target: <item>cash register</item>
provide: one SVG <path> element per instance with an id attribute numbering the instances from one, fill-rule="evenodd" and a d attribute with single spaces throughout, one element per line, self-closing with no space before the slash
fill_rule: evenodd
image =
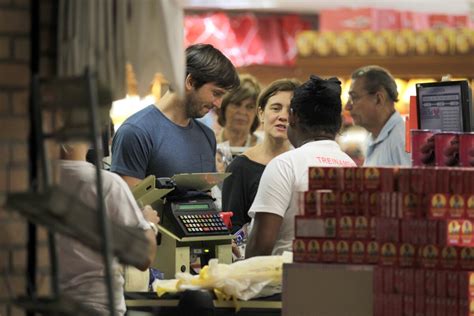
<path id="1" fill-rule="evenodd" d="M 218 258 L 220 263 L 232 263 L 232 252 L 231 243 L 233 237 L 221 217 L 212 197 L 205 193 L 229 175 L 228 173 L 198 173 L 196 174 L 180 174 L 170 178 L 157 178 L 152 175 L 148 176 L 133 189 L 134 197 L 141 206 L 149 204 L 158 212 L 160 217 L 159 232 L 157 239 L 157 256 L 152 266 L 160 270 L 166 279 L 174 278 L 177 272 L 192 272 L 191 266 L 196 267 L 196 262 L 200 265 L 204 265 L 212 258 Z"/>

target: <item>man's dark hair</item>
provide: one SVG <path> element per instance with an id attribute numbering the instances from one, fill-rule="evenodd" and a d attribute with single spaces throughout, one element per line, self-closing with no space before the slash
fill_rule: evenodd
<path id="1" fill-rule="evenodd" d="M 373 94 L 382 89 L 380 88 L 384 88 L 388 95 L 391 101 L 396 102 L 398 101 L 398 95 L 397 86 L 395 81 L 393 77 L 388 70 L 382 67 L 375 65 L 370 65 L 359 68 L 352 73 L 351 78 L 354 79 L 364 78 L 364 88 L 368 93 Z"/>
<path id="2" fill-rule="evenodd" d="M 290 107 L 293 112 L 299 118 L 300 126 L 314 133 L 321 132 L 335 136 L 340 129 L 342 122 L 341 112 L 342 108 L 341 99 L 341 82 L 336 78 L 331 78 L 326 80 L 312 74 L 309 80 L 304 83 L 298 88 L 294 92 Z"/>
<path id="3" fill-rule="evenodd" d="M 196 44 L 188 47 L 185 52 L 186 56 L 186 77 L 189 73 L 193 80 L 193 84 L 196 89 L 207 83 L 213 83 L 222 88 L 228 90 L 233 89 L 239 86 L 239 78 L 236 70 L 231 61 L 218 50 L 209 44 Z"/>

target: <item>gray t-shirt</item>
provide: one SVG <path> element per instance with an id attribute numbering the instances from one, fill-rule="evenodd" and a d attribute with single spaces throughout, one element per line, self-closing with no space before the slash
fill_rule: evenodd
<path id="1" fill-rule="evenodd" d="M 151 174 L 160 177 L 169 177 L 181 173 L 216 172 L 215 162 L 216 144 L 215 136 L 211 129 L 196 120 L 191 119 L 189 125 L 184 127 L 175 124 L 162 114 L 160 110 L 153 105 L 151 105 L 129 117 L 119 129 L 114 137 L 112 145 L 112 162 L 111 171 L 123 175 L 142 179 Z"/>

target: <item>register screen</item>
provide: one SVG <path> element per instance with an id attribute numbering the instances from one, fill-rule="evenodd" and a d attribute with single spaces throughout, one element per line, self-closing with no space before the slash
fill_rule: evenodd
<path id="1" fill-rule="evenodd" d="M 447 85 L 445 86 L 435 86 L 431 87 L 421 86 L 418 87 L 419 117 L 420 125 L 420 129 L 425 129 L 458 132 L 463 132 L 463 125 L 461 105 L 462 98 L 460 85 Z"/>

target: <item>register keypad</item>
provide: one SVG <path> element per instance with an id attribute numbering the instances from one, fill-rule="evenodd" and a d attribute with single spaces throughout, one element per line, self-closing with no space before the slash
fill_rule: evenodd
<path id="1" fill-rule="evenodd" d="M 198 214 L 178 215 L 181 221 L 189 233 L 201 234 L 208 233 L 217 233 L 228 232 L 228 228 L 227 228 L 219 214 L 214 213 L 212 214 Z"/>

